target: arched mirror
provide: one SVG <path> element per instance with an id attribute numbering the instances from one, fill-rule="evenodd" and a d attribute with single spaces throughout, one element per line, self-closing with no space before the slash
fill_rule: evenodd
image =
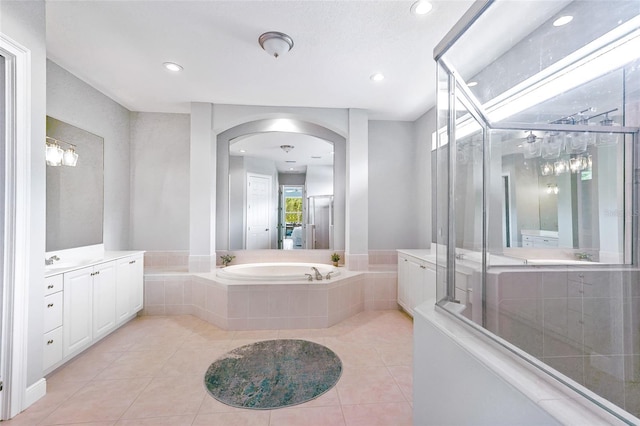
<path id="1" fill-rule="evenodd" d="M 220 249 L 239 250 L 274 249 L 295 250 L 316 249 L 339 250 L 344 248 L 344 212 L 345 138 L 324 127 L 311 123 L 293 119 L 267 119 L 242 124 L 220 134 L 217 139 L 216 236 L 216 247 Z"/>

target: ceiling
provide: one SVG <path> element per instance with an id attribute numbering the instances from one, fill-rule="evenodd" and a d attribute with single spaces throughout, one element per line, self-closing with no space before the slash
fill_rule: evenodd
<path id="1" fill-rule="evenodd" d="M 68 1 L 46 0 L 47 54 L 51 60 L 132 111 L 188 113 L 190 102 L 208 102 L 224 104 L 339 108 L 359 108 L 368 110 L 370 119 L 414 121 L 435 104 L 435 64 L 432 57 L 435 46 L 471 5 L 469 0 L 435 1 L 432 13 L 419 17 L 409 13 L 413 1 L 153 1 Z M 281 31 L 291 36 L 296 44 L 289 53 L 275 59 L 261 49 L 257 40 L 265 31 Z M 166 61 L 176 62 L 185 68 L 181 73 L 171 73 L 161 66 Z M 386 75 L 383 81 L 375 82 L 368 78 L 377 71 Z"/>

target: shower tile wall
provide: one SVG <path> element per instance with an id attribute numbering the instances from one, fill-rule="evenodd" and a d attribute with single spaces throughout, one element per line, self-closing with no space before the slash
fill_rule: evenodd
<path id="1" fill-rule="evenodd" d="M 640 414 L 640 399 L 637 395 L 640 347 L 637 337 L 640 296 L 637 272 L 620 269 L 604 270 L 580 270 L 564 268 L 490 272 L 487 277 L 487 328 L 491 331 L 540 359 L 555 369 L 635 415 Z"/>

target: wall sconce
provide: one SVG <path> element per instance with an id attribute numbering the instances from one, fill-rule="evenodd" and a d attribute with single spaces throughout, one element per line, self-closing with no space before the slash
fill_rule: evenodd
<path id="1" fill-rule="evenodd" d="M 78 159 L 78 155 L 75 151 L 75 145 L 46 136 L 46 149 L 45 154 L 46 164 L 50 166 L 62 166 L 60 165 L 75 167 Z M 63 144 L 68 145 L 68 149 L 63 150 L 60 145 Z"/>
<path id="2" fill-rule="evenodd" d="M 557 195 L 559 191 L 559 190 L 556 184 L 547 184 L 546 194 L 552 194 Z"/>
<path id="3" fill-rule="evenodd" d="M 560 160 L 554 163 L 554 169 L 555 175 L 559 175 L 563 173 L 566 173 L 569 169 L 569 165 L 567 161 L 565 160 Z"/>

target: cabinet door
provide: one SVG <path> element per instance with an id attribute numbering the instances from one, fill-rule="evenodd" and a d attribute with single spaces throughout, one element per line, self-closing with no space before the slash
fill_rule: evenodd
<path id="1" fill-rule="evenodd" d="M 436 299 L 436 271 L 427 264 L 425 264 L 422 270 L 420 298 L 417 302 L 418 305 L 429 299 Z"/>
<path id="2" fill-rule="evenodd" d="M 115 328 L 116 324 L 116 277 L 115 262 L 108 262 L 94 267 L 93 276 L 93 328 L 92 333 L 93 339 L 98 339 L 105 335 Z"/>
<path id="3" fill-rule="evenodd" d="M 117 268 L 116 313 L 116 319 L 118 325 L 122 323 L 132 315 L 132 307 L 130 285 L 130 259 L 127 258 L 117 260 Z"/>
<path id="4" fill-rule="evenodd" d="M 414 312 L 414 308 L 417 306 L 418 302 L 421 297 L 421 291 L 423 276 L 423 269 L 421 264 L 415 261 L 409 260 L 408 263 L 408 274 L 409 276 L 408 281 L 409 285 L 407 287 L 407 298 L 409 306 L 410 313 L 413 317 Z"/>
<path id="5" fill-rule="evenodd" d="M 137 255 L 130 262 L 130 277 L 131 299 L 132 313 L 136 313 L 143 309 L 143 299 L 144 287 L 143 278 L 144 268 L 142 255 Z"/>
<path id="6" fill-rule="evenodd" d="M 117 261 L 117 281 L 116 304 L 117 324 L 121 324 L 143 308 L 143 255 L 138 255 L 133 257 L 124 258 Z"/>
<path id="7" fill-rule="evenodd" d="M 67 357 L 83 349 L 91 343 L 92 339 L 92 333 L 93 275 L 93 268 L 89 267 L 70 272 L 64 274 L 63 335 L 63 356 Z"/>
<path id="8" fill-rule="evenodd" d="M 398 277 L 397 298 L 398 304 L 402 306 L 405 310 L 409 309 L 407 301 L 407 291 L 406 289 L 408 285 L 408 262 L 407 258 L 402 255 L 398 255 Z"/>

